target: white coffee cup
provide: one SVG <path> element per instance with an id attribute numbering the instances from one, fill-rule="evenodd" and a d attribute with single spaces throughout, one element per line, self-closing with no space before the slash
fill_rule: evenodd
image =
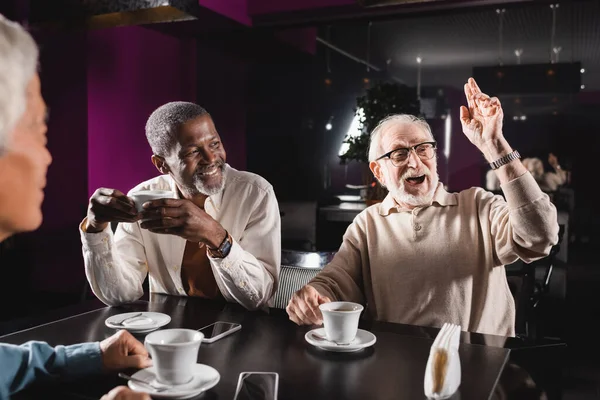
<path id="1" fill-rule="evenodd" d="M 327 339 L 338 344 L 348 344 L 356 337 L 360 316 L 364 308 L 361 304 L 343 301 L 339 301 L 321 304 L 319 307 L 323 316 L 323 323 Z"/>
<path id="2" fill-rule="evenodd" d="M 156 378 L 159 383 L 170 385 L 178 385 L 187 383 L 191 381 L 193 377 L 193 368 L 197 361 L 199 348 L 204 337 L 203 333 L 195 330 L 187 329 L 165 329 L 149 333 L 145 339 L 145 345 L 151 355 L 156 373 Z"/>
<path id="3" fill-rule="evenodd" d="M 138 212 L 143 212 L 143 204 L 148 201 L 165 198 L 174 198 L 176 197 L 174 192 L 169 190 L 142 190 L 130 194 L 129 197 L 133 199 Z"/>

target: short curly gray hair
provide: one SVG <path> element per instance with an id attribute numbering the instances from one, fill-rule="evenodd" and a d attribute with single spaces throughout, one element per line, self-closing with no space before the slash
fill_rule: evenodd
<path id="1" fill-rule="evenodd" d="M 25 29 L 17 23 L 11 21 L 0 14 L 0 53 L 1 57 L 0 64 L 0 150 L 4 148 L 9 140 L 8 136 L 12 131 L 19 119 L 26 110 L 26 90 L 29 83 L 37 71 L 39 51 L 35 41 Z"/>
<path id="2" fill-rule="evenodd" d="M 146 136 L 149 143 L 154 154 L 163 157 L 168 156 L 173 149 L 175 144 L 177 129 L 183 124 L 191 120 L 204 115 L 209 115 L 205 109 L 195 103 L 179 101 L 164 104 L 155 110 L 150 116 L 145 127 Z"/>
<path id="3" fill-rule="evenodd" d="M 370 141 L 368 153 L 368 160 L 373 161 L 382 154 L 385 152 L 381 145 L 381 133 L 389 126 L 395 124 L 401 125 L 408 124 L 412 124 L 417 126 L 427 133 L 432 140 L 434 140 L 430 125 L 423 119 L 413 115 L 407 114 L 394 114 L 382 119 L 373 130 L 370 136 Z"/>

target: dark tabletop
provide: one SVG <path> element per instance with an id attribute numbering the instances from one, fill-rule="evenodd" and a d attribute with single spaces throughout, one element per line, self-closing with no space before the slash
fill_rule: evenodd
<path id="1" fill-rule="evenodd" d="M 150 301 L 140 301 L 120 307 L 104 307 L 96 302 L 72 308 L 70 316 L 0 337 L 1 342 L 20 344 L 30 340 L 43 340 L 53 345 L 102 340 L 116 332 L 105 325 L 106 318 L 120 313 L 134 311 L 152 311 L 169 314 L 173 320 L 161 329 L 180 328 L 198 329 L 218 320 L 242 323 L 242 330 L 211 344 L 202 344 L 198 356 L 198 362 L 212 366 L 221 374 L 221 381 L 199 399 L 233 399 L 239 373 L 243 371 L 271 371 L 280 373 L 279 399 L 424 399 L 423 382 L 425 368 L 432 342 L 439 330 L 400 324 L 362 322 L 360 327 L 374 333 L 378 339 L 375 345 L 354 353 L 334 353 L 315 348 L 305 341 L 304 336 L 312 327 L 298 327 L 288 319 L 284 310 L 248 311 L 235 304 L 213 302 L 200 299 L 158 295 L 152 295 Z M 462 372 L 462 382 L 458 393 L 453 398 L 481 400 L 491 398 L 511 353 L 529 347 L 521 340 L 490 335 L 463 333 L 459 350 Z M 39 398 L 40 394 L 65 398 L 97 399 L 116 385 L 125 384 L 114 372 L 76 382 L 38 385 L 21 393 L 17 398 Z M 144 334 L 139 337 L 143 342 Z"/>

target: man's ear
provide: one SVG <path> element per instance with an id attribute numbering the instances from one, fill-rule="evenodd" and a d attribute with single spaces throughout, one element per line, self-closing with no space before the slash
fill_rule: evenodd
<path id="1" fill-rule="evenodd" d="M 384 177 L 382 172 L 380 163 L 376 161 L 372 161 L 369 163 L 369 167 L 375 177 L 379 182 L 382 186 L 385 186 Z"/>
<path id="2" fill-rule="evenodd" d="M 170 169 L 164 158 L 160 156 L 156 155 L 153 154 L 151 158 L 152 162 L 160 173 L 165 175 L 169 173 Z"/>

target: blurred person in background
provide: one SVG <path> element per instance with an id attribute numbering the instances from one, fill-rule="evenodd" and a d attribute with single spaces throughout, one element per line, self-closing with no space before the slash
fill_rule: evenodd
<path id="1" fill-rule="evenodd" d="M 41 94 L 41 85 L 38 73 L 38 48 L 31 35 L 19 25 L 0 15 L 0 237 L 2 241 L 17 233 L 32 231 L 38 228 L 42 222 L 41 206 L 43 201 L 47 170 L 52 160 L 46 147 L 47 109 Z M 122 330 L 102 341 L 55 347 L 40 341 L 31 341 L 21 345 L 0 343 L 0 399 L 7 399 L 13 394 L 20 391 L 32 383 L 57 379 L 71 380 L 80 377 L 110 371 L 131 368 L 145 368 L 152 365 L 145 347 L 127 331 Z M 102 398 L 108 400 L 151 400 L 147 394 L 134 392 L 125 387 L 118 387 Z"/>

